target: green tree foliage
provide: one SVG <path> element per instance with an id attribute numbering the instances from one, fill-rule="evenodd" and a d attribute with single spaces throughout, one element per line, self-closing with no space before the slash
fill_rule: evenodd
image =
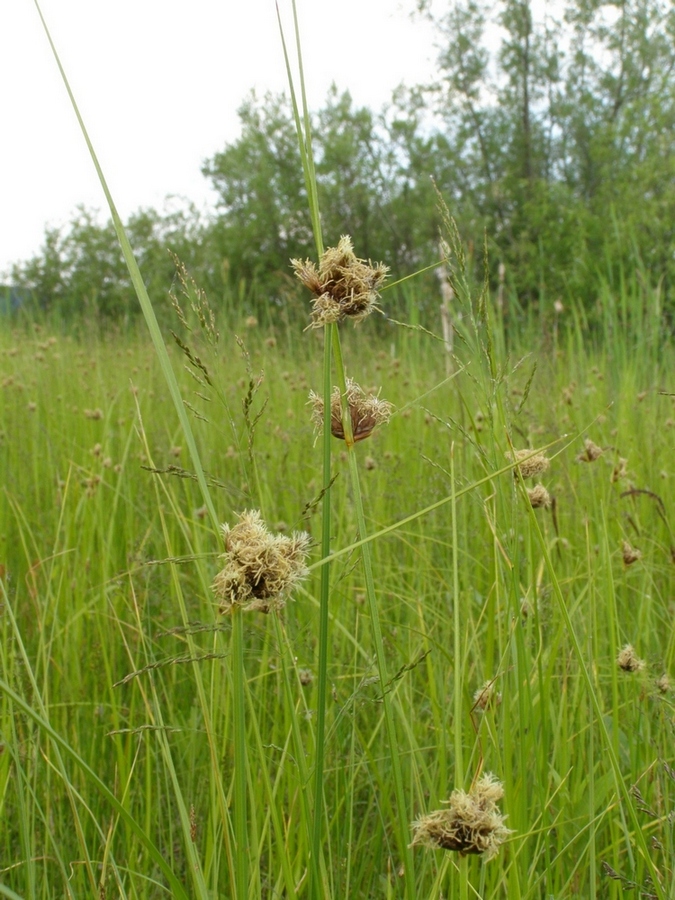
<path id="1" fill-rule="evenodd" d="M 420 11 L 433 17 L 445 42 L 438 61 L 442 79 L 429 95 L 458 163 L 453 185 L 446 186 L 460 210 L 475 209 L 496 243 L 521 297 L 531 299 L 565 292 L 592 302 L 599 278 L 615 279 L 640 269 L 654 280 L 664 277 L 673 284 L 673 221 L 675 210 L 673 132 L 675 109 L 675 11 L 663 0 L 629 0 L 605 3 L 588 0 L 571 0 L 555 7 L 556 15 L 536 22 L 529 0 L 502 0 L 499 9 L 500 45 L 493 51 L 495 33 L 486 28 L 487 6 L 480 0 L 457 0 L 441 16 L 434 16 L 427 0 L 421 0 Z"/>
<path id="2" fill-rule="evenodd" d="M 671 305 L 674 279 L 675 165 L 675 9 L 665 0 L 571 0 L 534 9 L 530 0 L 500 0 L 488 9 L 487 0 L 440 0 L 440 14 L 433 0 L 418 0 L 418 13 L 433 18 L 439 34 L 438 76 L 433 85 L 395 91 L 391 104 L 379 113 L 357 106 L 334 86 L 312 121 L 323 232 L 329 244 L 350 233 L 359 256 L 385 261 L 401 276 L 438 259 L 435 180 L 470 246 L 480 246 L 487 232 L 492 266 L 504 263 L 510 284 L 522 303 L 549 302 L 560 296 L 594 304 L 602 282 L 661 282 Z M 314 255 L 295 128 L 289 102 L 283 96 L 251 94 L 240 109 L 241 135 L 210 159 L 202 169 L 218 196 L 213 216 L 204 222 L 190 209 L 164 216 L 148 209 L 131 218 L 128 226 L 152 295 L 165 296 L 174 269 L 168 248 L 183 259 L 216 302 L 228 292 L 246 300 L 249 312 L 295 290 L 289 271 L 289 258 Z M 70 308 L 90 307 L 116 317 L 132 308 L 130 288 L 112 229 L 82 209 L 67 231 L 48 230 L 41 254 L 14 270 L 14 281 L 47 304 Z"/>

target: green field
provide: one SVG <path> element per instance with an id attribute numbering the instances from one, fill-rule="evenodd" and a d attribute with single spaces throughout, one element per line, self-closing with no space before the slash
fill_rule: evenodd
<path id="1" fill-rule="evenodd" d="M 166 329 L 165 335 L 219 520 L 234 526 L 241 511 L 258 508 L 274 533 L 310 532 L 310 573 L 281 612 L 220 614 L 210 585 L 222 565 L 223 540 L 213 529 L 154 349 L 142 330 L 101 334 L 93 327 L 67 333 L 53 323 L 6 322 L 0 335 L 0 455 L 4 477 L 0 501 L 1 641 L 0 894 L 10 897 L 240 897 L 243 878 L 250 898 L 310 897 L 318 713 L 325 717 L 324 801 L 317 897 L 486 898 L 675 897 L 674 600 L 673 350 L 660 328 L 659 295 L 606 292 L 593 328 L 573 309 L 516 322 L 488 300 L 487 316 L 466 306 L 453 357 L 427 332 L 370 320 L 341 329 L 346 373 L 396 406 L 392 419 L 355 447 L 378 620 L 374 619 L 360 550 L 358 509 L 344 442 L 332 438 L 331 552 L 326 697 L 319 694 L 322 439 L 312 425 L 308 391 L 322 392 L 322 333 L 279 318 L 260 324 L 223 315 L 217 346 L 207 343 L 195 317 L 179 335 L 209 374 L 189 363 Z M 493 860 L 413 846 L 411 825 L 489 771 L 504 784 L 500 809 L 511 832 Z M 553 507 L 533 510 L 507 456 L 511 447 L 544 449 L 552 464 L 541 477 Z M 616 656 L 629 643 L 644 665 L 624 672 Z M 488 681 L 496 696 L 484 711 L 475 696 Z M 383 686 L 376 630 L 387 672 Z M 235 748 L 238 715 L 245 741 Z"/>

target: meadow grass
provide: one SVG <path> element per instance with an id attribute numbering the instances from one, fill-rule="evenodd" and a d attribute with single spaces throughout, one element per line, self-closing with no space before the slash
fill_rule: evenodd
<path id="1" fill-rule="evenodd" d="M 504 783 L 503 811 L 513 832 L 493 861 L 415 847 L 415 887 L 418 897 L 619 897 L 629 881 L 655 896 L 673 896 L 673 693 L 663 674 L 673 675 L 672 427 L 672 350 L 645 317 L 590 346 L 581 320 L 569 311 L 556 328 L 542 318 L 540 341 L 524 338 L 528 353 L 496 323 L 491 327 L 494 374 L 479 343 L 458 346 L 457 377 L 447 382 L 443 344 L 422 333 L 390 326 L 378 334 L 369 322 L 343 333 L 345 365 L 397 406 L 393 418 L 356 447 L 367 530 L 372 535 L 444 499 L 436 509 L 369 542 L 406 805 L 412 820 L 441 807 L 454 788 L 469 788 L 480 772 L 491 771 Z M 152 345 L 140 335 L 75 338 L 45 325 L 39 330 L 6 327 L 0 338 L 2 458 L 6 484 L 0 500 L 3 579 L 0 793 L 4 826 L 0 840 L 1 884 L 20 896 L 235 896 L 234 771 L 231 620 L 217 616 L 210 584 L 222 562 Z M 321 336 L 241 323 L 234 327 L 249 354 L 226 333 L 212 358 L 196 331 L 185 337 L 207 365 L 218 390 L 211 403 L 183 369 L 184 353 L 168 344 L 182 394 L 194 408 L 192 427 L 220 521 L 232 523 L 243 509 L 262 506 L 272 530 L 304 529 L 320 542 L 322 448 L 312 426 L 307 394 L 322 385 Z M 396 897 L 404 894 L 391 763 L 362 565 L 352 547 L 359 533 L 347 458 L 335 439 L 331 545 L 335 552 L 331 584 L 321 883 L 325 897 Z M 318 547 L 310 576 L 281 615 L 241 615 L 246 696 L 248 896 L 307 896 L 312 828 L 317 696 Z M 550 446 L 551 467 L 541 478 L 556 504 L 529 513 L 521 485 L 508 467 L 505 420 L 516 448 Z M 635 814 L 618 792 L 602 730 L 609 735 Z M 647 665 L 638 672 L 621 671 L 615 660 L 627 643 Z M 574 651 L 580 646 L 603 721 L 598 718 Z M 496 698 L 482 711 L 474 696 L 488 681 Z M 592 462 L 581 461 L 587 437 L 604 451 Z M 653 885 L 642 847 L 646 846 L 662 883 Z M 626 566 L 622 543 L 641 550 L 639 559 Z M 262 371 L 265 375 L 244 415 L 242 404 Z M 250 453 L 248 427 L 261 410 Z M 574 635 L 555 601 L 561 595 Z"/>

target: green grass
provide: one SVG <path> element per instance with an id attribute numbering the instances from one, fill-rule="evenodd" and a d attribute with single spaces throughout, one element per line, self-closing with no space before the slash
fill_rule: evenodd
<path id="1" fill-rule="evenodd" d="M 447 498 L 446 503 L 369 543 L 405 797 L 411 820 L 439 807 L 456 786 L 467 788 L 481 767 L 502 779 L 511 838 L 492 862 L 414 848 L 417 897 L 614 897 L 625 895 L 603 866 L 644 887 L 648 874 L 645 846 L 661 878 L 660 896 L 674 897 L 672 814 L 675 804 L 672 692 L 660 693 L 654 679 L 675 672 L 673 618 L 673 405 L 673 349 L 635 312 L 630 333 L 618 327 L 593 347 L 570 311 L 556 332 L 543 321 L 538 344 L 492 329 L 495 379 L 479 342 L 457 348 L 465 369 L 447 383 L 442 344 L 421 333 L 394 327 L 378 337 L 370 321 L 343 333 L 346 370 L 396 404 L 399 413 L 355 449 L 369 535 Z M 5 478 L 0 501 L 0 561 L 3 577 L 0 797 L 0 884 L 22 897 L 82 897 L 106 887 L 108 897 L 235 896 L 234 766 L 231 620 L 218 618 L 210 588 L 223 544 L 214 537 L 196 481 L 142 467 L 192 469 L 153 348 L 142 336 L 74 337 L 7 325 L 0 337 L 0 457 Z M 215 358 L 195 334 L 185 337 L 205 361 L 221 398 L 203 402 L 176 346 L 168 346 L 182 394 L 208 422 L 192 416 L 192 427 L 220 521 L 261 502 L 271 528 L 308 529 L 320 543 L 322 449 L 310 422 L 307 391 L 322 387 L 321 339 L 311 331 L 246 328 L 236 328 L 248 347 L 252 374 L 265 370 L 248 419 L 267 402 L 255 432 L 251 463 L 242 404 L 251 377 L 233 336 L 223 333 Z M 307 897 L 312 829 L 320 570 L 317 565 L 280 620 L 253 613 L 242 617 L 246 707 L 249 897 Z M 336 557 L 332 571 L 324 792 L 323 891 L 333 897 L 403 897 L 395 791 L 362 567 L 354 551 Z M 507 426 L 516 447 L 551 445 L 552 467 L 542 479 L 556 500 L 555 512 L 536 510 L 537 529 L 512 473 L 487 477 L 506 466 Z M 336 552 L 356 542 L 358 530 L 348 466 L 335 440 L 331 543 Z M 474 692 L 492 678 L 502 703 L 484 714 L 472 709 Z M 648 663 L 642 673 L 622 673 L 614 660 L 626 642 Z M 639 788 L 633 815 L 616 787 L 605 731 L 627 788 Z M 577 462 L 586 435 L 606 449 L 597 462 Z M 640 561 L 625 567 L 620 549 L 625 539 L 641 550 Z M 602 722 L 590 697 L 574 645 L 580 648 Z M 627 458 L 627 477 L 612 480 L 620 457 Z M 637 308 L 634 298 L 618 298 L 616 309 Z M 527 398 L 520 408 L 535 360 L 538 366 Z M 559 592 L 574 633 L 556 600 Z"/>

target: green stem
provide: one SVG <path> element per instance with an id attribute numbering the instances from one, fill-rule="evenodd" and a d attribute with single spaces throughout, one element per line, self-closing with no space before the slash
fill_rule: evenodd
<path id="1" fill-rule="evenodd" d="M 310 864 L 310 897 L 320 897 L 320 884 L 318 860 L 320 855 L 323 826 L 323 792 L 325 745 L 325 735 L 329 622 L 330 570 L 329 564 L 321 567 L 320 594 L 317 722 L 316 735 L 314 810 Z M 333 335 L 338 331 L 334 325 L 330 324 L 324 328 L 324 356 L 323 379 L 324 415 L 323 430 L 323 486 L 324 494 L 322 502 L 322 559 L 330 555 L 330 534 L 331 516 L 330 493 L 331 469 L 331 346 Z"/>
<path id="2" fill-rule="evenodd" d="M 243 612 L 235 608 L 232 613 L 232 663 L 234 718 L 234 791 L 235 806 L 234 815 L 235 845 L 235 870 L 237 900 L 246 900 L 248 893 L 248 849 L 247 808 L 247 761 L 245 707 L 244 635 L 243 630 Z"/>
<path id="3" fill-rule="evenodd" d="M 409 818 L 404 795 L 403 780 L 392 708 L 389 693 L 386 660 L 375 590 L 370 547 L 369 543 L 363 543 L 361 548 L 366 594 L 368 604 L 379 679 L 382 695 L 383 709 L 391 762 L 398 819 L 398 832 L 399 848 L 404 864 L 405 887 L 407 900 L 415 900 L 416 892 L 413 855 L 409 842 Z M 360 540 L 366 537 L 366 524 L 352 429 L 351 417 L 343 402 L 343 423 L 357 524 Z M 338 330 L 333 331 L 333 350 L 339 386 L 343 399 L 347 391 L 345 373 Z"/>

